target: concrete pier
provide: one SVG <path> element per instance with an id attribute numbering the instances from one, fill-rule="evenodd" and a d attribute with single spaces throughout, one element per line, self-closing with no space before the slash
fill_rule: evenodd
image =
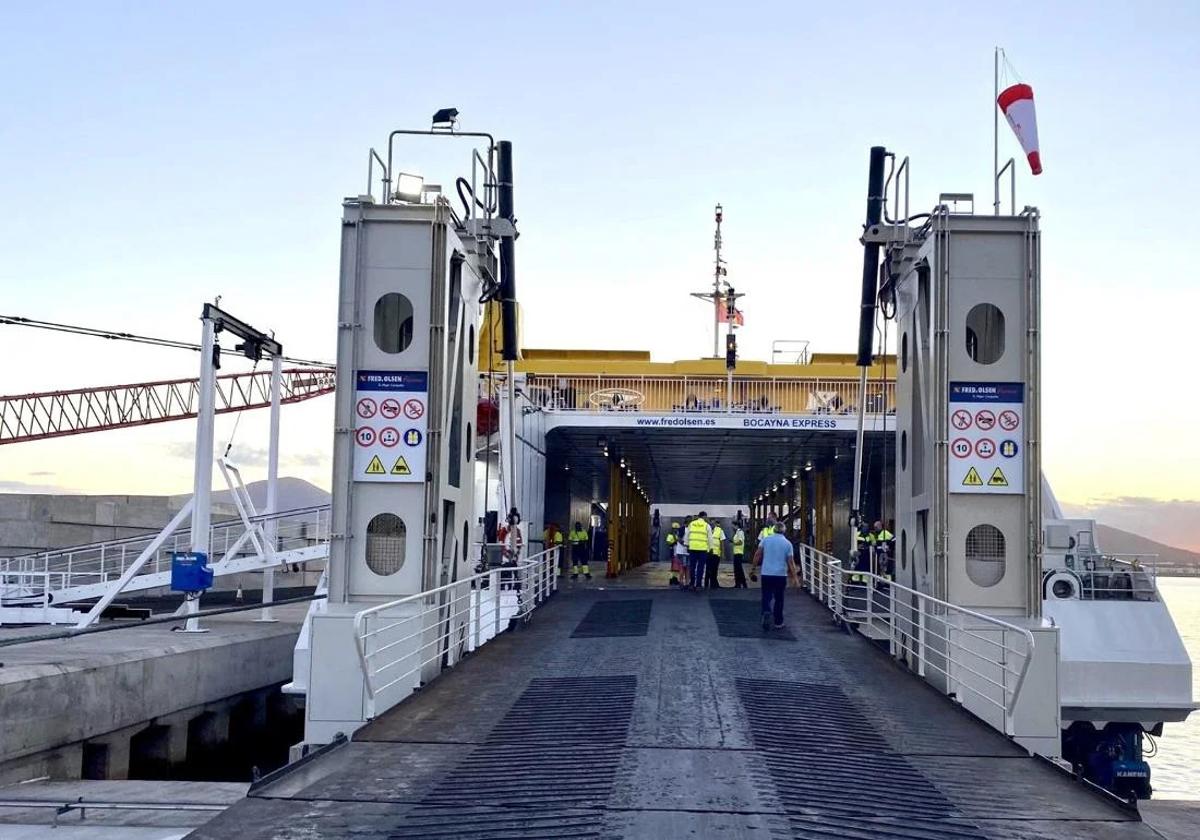
<path id="1" fill-rule="evenodd" d="M 59 840 L 178 840 L 245 795 L 247 784 L 185 782 L 91 781 L 45 782 L 0 786 L 0 840 L 39 840 L 44 837 Z"/>
<path id="2" fill-rule="evenodd" d="M 0 784 L 42 777 L 57 779 L 118 779 L 159 776 L 226 741 L 232 732 L 251 733 L 265 721 L 268 691 L 292 678 L 292 651 L 306 607 L 302 604 L 276 608 L 277 623 L 258 623 L 256 611 L 213 617 L 202 622 L 208 633 L 188 634 L 171 631 L 174 623 L 129 628 L 68 639 L 29 642 L 0 649 Z M 2 629 L 0 638 L 46 633 L 46 628 Z"/>

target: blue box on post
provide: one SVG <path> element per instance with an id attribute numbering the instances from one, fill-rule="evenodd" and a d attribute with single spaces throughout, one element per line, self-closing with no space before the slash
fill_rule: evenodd
<path id="1" fill-rule="evenodd" d="M 199 552 L 173 552 L 171 556 L 171 587 L 172 591 L 193 592 L 199 592 L 210 588 L 213 582 L 214 575 L 207 565 L 207 555 Z"/>

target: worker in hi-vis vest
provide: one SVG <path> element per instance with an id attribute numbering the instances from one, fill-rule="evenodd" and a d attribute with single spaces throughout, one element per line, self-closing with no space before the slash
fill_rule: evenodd
<path id="1" fill-rule="evenodd" d="M 735 588 L 749 588 L 743 564 L 745 549 L 745 533 L 740 525 L 735 524 L 735 529 L 731 540 L 735 581 Z"/>
<path id="2" fill-rule="evenodd" d="M 867 542 L 874 549 L 873 553 L 874 565 L 873 572 L 889 580 L 891 579 L 891 564 L 894 553 L 894 534 L 884 527 L 882 521 L 876 520 L 867 536 Z"/>
<path id="3" fill-rule="evenodd" d="M 775 533 L 776 519 L 774 514 L 767 514 L 766 523 L 760 531 L 758 535 L 758 541 L 760 542 L 767 537 Z"/>
<path id="4" fill-rule="evenodd" d="M 706 512 L 702 511 L 687 525 L 687 544 L 689 555 L 689 588 L 694 591 L 698 591 L 703 582 L 707 563 L 711 550 L 711 529 L 706 520 Z"/>
<path id="5" fill-rule="evenodd" d="M 543 549 L 548 550 L 556 548 L 560 549 L 559 556 L 556 564 L 559 569 L 562 569 L 564 561 L 562 549 L 564 542 L 564 537 L 560 528 L 556 523 L 551 522 L 546 525 L 543 535 Z"/>
<path id="6" fill-rule="evenodd" d="M 717 578 L 720 562 L 723 557 L 723 544 L 726 537 L 719 523 L 714 523 L 710 532 L 710 555 L 706 560 L 705 587 L 709 589 L 720 588 Z"/>
<path id="7" fill-rule="evenodd" d="M 582 527 L 581 522 L 575 522 L 573 528 L 569 533 L 567 538 L 571 546 L 572 561 L 573 565 L 571 579 L 576 581 L 581 573 L 585 575 L 587 580 L 591 580 L 592 576 L 590 572 L 589 557 L 590 550 L 588 533 Z"/>

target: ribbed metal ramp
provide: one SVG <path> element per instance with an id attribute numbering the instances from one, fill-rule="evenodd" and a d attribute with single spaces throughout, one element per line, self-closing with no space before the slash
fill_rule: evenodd
<path id="1" fill-rule="evenodd" d="M 897 668 L 864 639 L 835 629 L 820 606 L 793 592 L 788 604 L 789 643 L 744 632 L 757 616 L 757 591 L 698 594 L 670 590 L 599 589 L 600 581 L 560 594 L 525 630 L 500 637 L 468 661 L 357 734 L 354 741 L 292 772 L 190 835 L 197 839 L 352 838 L 356 840 L 540 838 L 859 838 L 863 840 L 1098 840 L 1159 837 L 1149 827 L 1024 752 Z M 614 621 L 613 634 L 604 634 L 604 618 Z"/>

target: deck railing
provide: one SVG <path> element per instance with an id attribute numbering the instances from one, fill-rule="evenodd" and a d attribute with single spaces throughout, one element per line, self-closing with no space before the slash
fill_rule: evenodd
<path id="1" fill-rule="evenodd" d="M 533 555 L 517 564 L 493 568 L 458 581 L 363 610 L 354 616 L 354 640 L 366 691 L 366 717 L 370 720 L 403 700 L 413 691 L 470 652 L 504 632 L 515 621 L 525 620 L 557 590 L 560 548 L 553 548 Z"/>
<path id="2" fill-rule="evenodd" d="M 658 414 L 701 413 L 848 415 L 856 413 L 859 400 L 859 382 L 854 379 L 759 377 L 734 376 L 730 400 L 728 379 L 723 376 L 686 376 L 678 377 L 528 374 L 525 383 L 525 392 L 534 404 L 548 411 L 599 412 L 638 412 Z M 867 412 L 874 415 L 895 413 L 895 382 L 872 380 L 867 385 Z"/>
<path id="3" fill-rule="evenodd" d="M 879 575 L 844 568 L 841 560 L 802 544 L 799 556 L 804 585 L 813 596 L 832 611 L 837 622 L 857 627 L 868 637 L 887 643 L 890 654 L 980 718 L 1013 737 L 1015 710 L 1033 657 L 1035 641 L 1031 630 L 933 597 L 901 585 Z"/>
<path id="4" fill-rule="evenodd" d="M 190 532 L 184 527 L 162 540 L 153 533 L 0 559 L 0 595 L 5 599 L 42 599 L 46 592 L 118 580 L 133 563 L 143 560 L 137 574 L 152 575 L 171 571 L 171 553 L 190 550 Z M 315 505 L 307 507 L 250 517 L 252 523 L 273 523 L 275 531 L 275 551 L 284 552 L 320 544 L 328 541 L 330 505 Z M 214 523 L 210 530 L 210 563 L 239 552 L 253 553 L 253 546 L 245 541 L 246 526 L 239 518 Z M 182 522 L 184 517 L 177 513 L 174 521 Z M 149 557 L 141 558 L 149 550 Z"/>
<path id="5" fill-rule="evenodd" d="M 1153 554 L 1097 554 L 1076 556 L 1069 567 L 1057 556 L 1052 565 L 1044 559 L 1043 598 L 1055 600 L 1081 599 L 1086 600 L 1156 601 L 1160 598 L 1157 589 L 1158 567 L 1158 556 Z"/>

